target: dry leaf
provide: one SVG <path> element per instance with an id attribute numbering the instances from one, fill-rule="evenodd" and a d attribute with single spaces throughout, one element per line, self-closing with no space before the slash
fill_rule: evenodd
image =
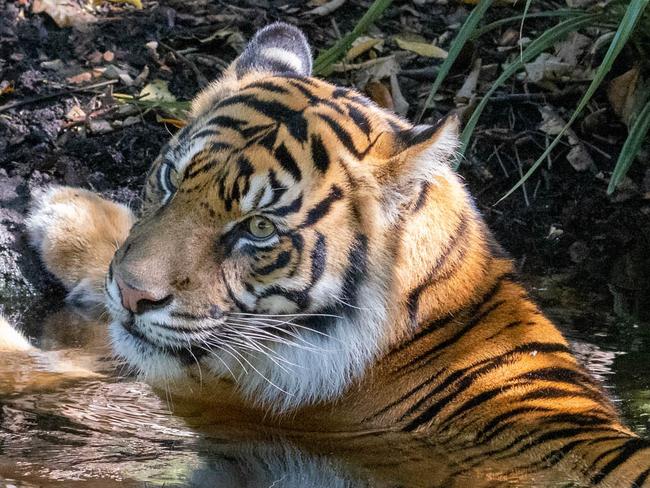
<path id="1" fill-rule="evenodd" d="M 573 146 L 569 152 L 566 157 L 568 161 L 571 165 L 576 171 L 581 172 L 586 170 L 594 164 L 594 162 L 591 156 L 583 144 L 580 143 Z"/>
<path id="2" fill-rule="evenodd" d="M 133 6 L 137 9 L 142 9 L 143 7 L 141 0 L 108 0 L 114 3 L 124 3 L 129 4 Z"/>
<path id="3" fill-rule="evenodd" d="M 330 14 L 336 10 L 344 4 L 346 0 L 331 0 L 326 3 L 309 11 L 305 12 L 306 15 L 324 16 Z"/>
<path id="4" fill-rule="evenodd" d="M 167 81 L 157 79 L 146 85 L 141 91 L 139 99 L 147 101 L 172 102 L 177 100 L 169 90 Z"/>
<path id="5" fill-rule="evenodd" d="M 623 121 L 628 126 L 636 107 L 637 91 L 639 84 L 639 78 L 640 72 L 637 66 L 615 78 L 610 83 L 607 92 L 607 96 L 614 111 Z"/>
<path id="6" fill-rule="evenodd" d="M 62 28 L 87 24 L 96 21 L 95 17 L 87 11 L 75 0 L 34 0 L 32 7 L 32 13 L 45 13 L 51 17 L 58 27 Z"/>
<path id="7" fill-rule="evenodd" d="M 376 81 L 369 81 L 365 87 L 365 91 L 371 100 L 381 107 L 393 110 L 394 106 L 393 100 L 389 89 L 382 82 Z"/>
<path id="8" fill-rule="evenodd" d="M 587 47 L 592 44 L 592 40 L 588 37 L 582 34 L 573 31 L 565 40 L 555 44 L 555 54 L 559 60 L 570 64 L 574 66 L 578 64 L 578 58 L 583 54 Z"/>
<path id="9" fill-rule="evenodd" d="M 67 113 L 65 116 L 67 120 L 74 121 L 78 121 L 85 120 L 86 116 L 86 114 L 81 108 L 79 105 L 74 105 Z"/>
<path id="10" fill-rule="evenodd" d="M 383 44 L 383 40 L 381 39 L 372 38 L 363 36 L 357 39 L 353 44 L 346 54 L 345 60 L 351 61 L 368 51 L 376 46 L 378 47 Z"/>
<path id="11" fill-rule="evenodd" d="M 396 73 L 390 76 L 391 89 L 394 106 L 394 111 L 400 115 L 406 115 L 408 111 L 410 106 L 404 97 L 401 91 Z"/>
<path id="12" fill-rule="evenodd" d="M 436 46 L 429 42 L 422 40 L 412 40 L 397 36 L 394 39 L 400 49 L 408 50 L 422 56 L 440 59 L 445 59 L 448 54 L 445 50 Z"/>
<path id="13" fill-rule="evenodd" d="M 187 121 L 175 118 L 167 118 L 156 115 L 156 121 L 160 123 L 166 123 L 180 129 L 187 125 Z"/>
<path id="14" fill-rule="evenodd" d="M 477 58 L 469 75 L 465 79 L 463 84 L 454 97 L 454 102 L 458 105 L 462 105 L 468 103 L 475 93 L 482 64 L 481 58 Z"/>

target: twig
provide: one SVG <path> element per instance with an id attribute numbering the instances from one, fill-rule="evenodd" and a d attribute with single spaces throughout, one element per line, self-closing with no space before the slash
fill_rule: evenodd
<path id="1" fill-rule="evenodd" d="M 198 68 L 195 63 L 194 63 L 181 53 L 170 46 L 166 44 L 161 41 L 160 44 L 161 45 L 173 53 L 181 59 L 184 63 L 188 65 L 195 75 L 200 88 L 204 88 L 209 83 L 207 79 Z"/>
<path id="2" fill-rule="evenodd" d="M 32 97 L 8 103 L 4 105 L 0 106 L 0 112 L 1 112 L 29 104 L 36 103 L 50 99 L 68 95 L 70 94 L 91 91 L 106 86 L 112 85 L 118 83 L 119 80 L 110 80 L 83 87 L 70 87 L 70 88 L 49 94 Z"/>

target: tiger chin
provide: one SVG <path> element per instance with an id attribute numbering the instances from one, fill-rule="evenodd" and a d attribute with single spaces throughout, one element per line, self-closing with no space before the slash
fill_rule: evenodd
<path id="1" fill-rule="evenodd" d="M 333 85 L 311 76 L 311 51 L 304 36 L 297 28 L 279 22 L 259 31 L 231 66 L 193 101 L 189 124 L 173 137 L 153 163 L 145 183 L 142 209 L 137 218 L 126 208 L 78 189 L 54 188 L 37 198 L 27 226 L 46 266 L 69 288 L 71 302 L 103 302 L 112 317 L 111 334 L 114 351 L 153 385 L 192 385 L 187 394 L 226 381 L 250 404 L 270 409 L 277 418 L 302 416 L 316 430 L 330 418 L 359 427 L 411 432 L 446 442 L 450 452 L 458 450 L 467 466 L 479 466 L 492 454 L 529 473 L 560 466 L 580 482 L 613 486 L 646 486 L 650 477 L 650 447 L 622 424 L 614 407 L 575 359 L 561 333 L 536 307 L 514 275 L 513 263 L 494 240 L 457 174 L 450 167 L 458 142 L 458 120 L 451 115 L 435 125 L 413 125 L 376 105 L 354 90 Z"/>

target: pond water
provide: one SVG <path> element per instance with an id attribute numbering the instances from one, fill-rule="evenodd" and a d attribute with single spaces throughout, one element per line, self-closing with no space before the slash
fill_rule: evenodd
<path id="1" fill-rule="evenodd" d="M 5 354 L 0 364 L 0 486 L 48 487 L 53 486 L 76 487 L 264 487 L 433 486 L 436 482 L 429 475 L 432 458 L 441 467 L 446 465 L 445 453 L 429 445 L 425 449 L 414 440 L 395 434 L 359 433 L 322 446 L 302 445 L 247 429 L 225 425 L 208 435 L 190 427 L 191 419 L 171 414 L 169 401 L 156 395 L 144 384 L 124 374 L 115 366 L 105 345 L 105 326 L 101 320 L 82 317 L 73 311 L 63 308 L 44 317 L 39 313 L 26 314 L 21 326 L 46 353 L 34 354 Z M 607 311 L 585 305 L 575 291 L 548 280 L 532 278 L 533 290 L 541 300 L 547 313 L 563 326 L 577 354 L 593 374 L 603 381 L 631 427 L 642 435 L 648 435 L 650 426 L 650 329 L 647 324 L 613 318 Z M 413 466 L 396 465 L 392 455 L 396 451 L 409 453 Z M 74 375 L 75 369 L 98 372 L 97 376 L 63 381 L 62 377 Z M 457 486 L 479 486 L 478 480 L 458 480 Z M 425 456 L 428 463 L 425 470 L 420 460 Z"/>

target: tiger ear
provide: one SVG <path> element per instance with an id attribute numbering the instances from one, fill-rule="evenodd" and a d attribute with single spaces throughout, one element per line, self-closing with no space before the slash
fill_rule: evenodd
<path id="1" fill-rule="evenodd" d="M 294 26 L 281 22 L 276 22 L 258 31 L 248 44 L 240 56 L 234 61 L 233 65 L 237 78 L 241 79 L 247 74 L 253 72 L 266 72 L 276 74 L 292 74 L 310 77 L 312 69 L 312 56 L 308 42 L 302 31 Z"/>
<path id="2" fill-rule="evenodd" d="M 375 177 L 383 189 L 384 207 L 390 214 L 394 214 L 406 204 L 418 198 L 422 184 L 433 181 L 439 174 L 448 173 L 449 164 L 454 158 L 459 142 L 459 132 L 460 120 L 456 114 L 451 114 L 434 125 L 421 125 L 395 132 L 385 132 L 380 135 L 373 146 L 373 154 L 378 162 L 374 171 Z"/>

